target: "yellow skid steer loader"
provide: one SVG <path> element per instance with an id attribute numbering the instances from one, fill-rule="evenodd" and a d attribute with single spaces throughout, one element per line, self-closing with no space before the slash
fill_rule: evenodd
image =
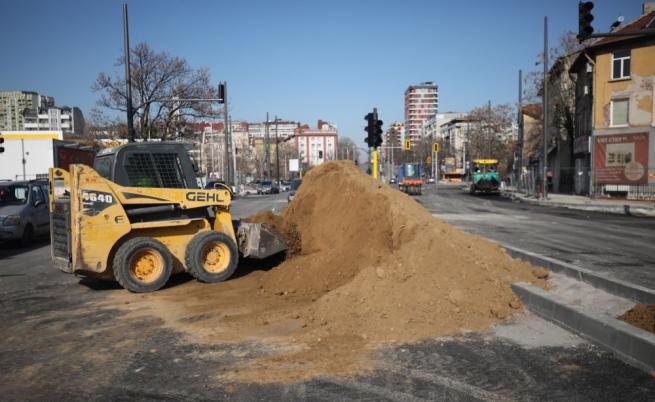
<path id="1" fill-rule="evenodd" d="M 266 225 L 233 221 L 230 214 L 231 192 L 229 188 L 218 184 L 216 189 L 198 189 L 194 168 L 185 146 L 179 143 L 147 143 L 126 145 L 101 151 L 96 157 L 94 168 L 79 164 L 72 164 L 69 171 L 59 168 L 49 170 L 50 188 L 51 254 L 54 264 L 65 272 L 116 280 L 125 288 L 133 292 L 151 292 L 164 286 L 173 272 L 187 272 L 202 282 L 219 282 L 229 278 L 237 267 L 240 252 L 243 257 L 264 258 L 285 250 L 284 238 L 271 227 Z"/>

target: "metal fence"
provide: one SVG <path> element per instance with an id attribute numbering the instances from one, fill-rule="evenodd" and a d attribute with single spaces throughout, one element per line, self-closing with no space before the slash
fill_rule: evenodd
<path id="1" fill-rule="evenodd" d="M 615 180 L 609 180 L 605 183 L 598 183 L 593 177 L 593 173 L 589 167 L 578 167 L 556 170 L 548 173 L 546 178 L 547 192 L 585 196 L 593 198 L 612 198 L 632 200 L 655 201 L 655 168 L 649 168 L 645 171 L 621 173 L 622 178 Z M 542 192 L 542 177 L 538 168 L 529 168 L 518 178 L 511 176 L 505 181 L 517 191 L 529 196 L 540 196 Z M 636 181 L 643 182 L 638 184 L 629 184 L 628 176 L 634 179 L 636 175 Z"/>

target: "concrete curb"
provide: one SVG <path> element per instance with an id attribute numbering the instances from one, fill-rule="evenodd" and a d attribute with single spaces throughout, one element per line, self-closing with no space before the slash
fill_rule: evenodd
<path id="1" fill-rule="evenodd" d="M 655 290 L 650 289 L 624 281 L 603 276 L 591 270 L 549 257 L 511 246 L 510 245 L 500 244 L 507 252 L 511 256 L 515 258 L 519 258 L 534 265 L 543 267 L 555 272 L 589 284 L 596 288 L 604 290 L 611 294 L 631 300 L 638 303 L 651 304 L 655 304 Z"/>
<path id="2" fill-rule="evenodd" d="M 655 208 L 633 206 L 629 204 L 615 205 L 574 204 L 566 203 L 557 203 L 518 196 L 512 193 L 507 193 L 507 196 L 514 200 L 518 200 L 529 204 L 555 208 L 563 208 L 595 212 L 607 213 L 640 217 L 646 217 L 655 218 Z"/>
<path id="3" fill-rule="evenodd" d="M 594 313 L 571 305 L 558 296 L 550 294 L 542 289 L 526 283 L 517 283 L 512 285 L 512 289 L 519 296 L 530 311 L 611 351 L 624 361 L 655 376 L 655 334 L 646 331 L 628 324 L 608 315 Z"/>

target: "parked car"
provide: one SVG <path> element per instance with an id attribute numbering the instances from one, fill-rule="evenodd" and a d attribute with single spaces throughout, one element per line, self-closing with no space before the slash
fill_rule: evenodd
<path id="1" fill-rule="evenodd" d="M 287 198 L 289 203 L 295 198 L 295 195 L 302 182 L 302 179 L 296 179 L 291 182 L 290 186 L 290 190 Z"/>
<path id="2" fill-rule="evenodd" d="M 395 177 L 391 177 L 389 183 L 391 184 L 395 184 L 397 183 L 397 179 Z"/>
<path id="3" fill-rule="evenodd" d="M 258 190 L 255 187 L 248 185 L 244 186 L 243 186 L 240 194 L 243 196 L 254 195 L 258 194 Z"/>
<path id="4" fill-rule="evenodd" d="M 49 193 L 47 180 L 34 180 L 30 181 L 14 181 L 0 182 L 0 240 L 20 240 L 24 243 L 30 243 L 36 235 L 49 235 L 49 212 L 48 201 Z"/>
<path id="5" fill-rule="evenodd" d="M 292 184 L 288 181 L 281 181 L 279 187 L 280 191 L 286 192 L 290 191 L 291 185 Z"/>
<path id="6" fill-rule="evenodd" d="M 258 194 L 272 194 L 273 190 L 273 185 L 272 181 L 261 181 L 258 187 Z"/>
<path id="7" fill-rule="evenodd" d="M 430 177 L 427 179 L 427 183 L 431 184 L 435 183 L 435 181 L 434 177 Z"/>

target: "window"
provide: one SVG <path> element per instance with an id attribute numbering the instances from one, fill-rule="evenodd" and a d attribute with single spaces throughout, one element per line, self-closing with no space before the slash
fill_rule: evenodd
<path id="1" fill-rule="evenodd" d="M 32 194 L 31 201 L 33 205 L 38 201 L 42 204 L 46 201 L 41 190 L 38 186 L 35 185 L 31 187 L 31 192 Z"/>
<path id="2" fill-rule="evenodd" d="M 616 51 L 612 53 L 612 79 L 622 79 L 630 77 L 630 49 L 624 50 Z"/>
<path id="3" fill-rule="evenodd" d="M 612 99 L 610 107 L 611 117 L 610 126 L 614 127 L 617 126 L 624 126 L 628 125 L 628 107 L 629 99 L 618 99 L 613 101 Z"/>

